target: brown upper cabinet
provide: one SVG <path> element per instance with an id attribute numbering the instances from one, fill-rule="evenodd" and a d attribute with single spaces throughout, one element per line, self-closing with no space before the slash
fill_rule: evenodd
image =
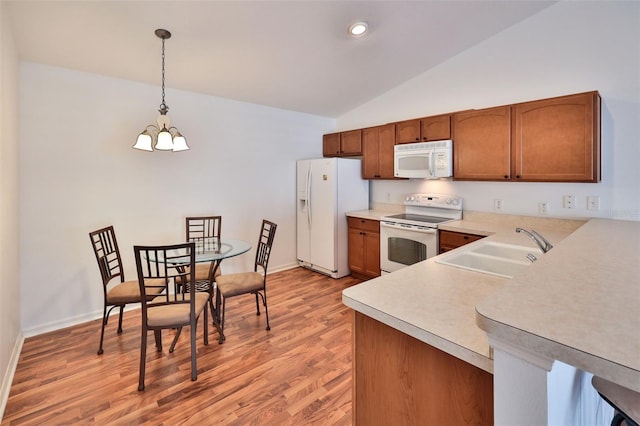
<path id="1" fill-rule="evenodd" d="M 512 175 L 516 180 L 529 181 L 598 182 L 601 178 L 600 147 L 600 97 L 596 91 L 579 94 L 517 104 L 512 107 L 513 114 L 512 149 Z"/>
<path id="2" fill-rule="evenodd" d="M 583 93 L 478 110 L 470 110 L 397 122 L 368 128 L 323 135 L 323 153 L 324 157 L 347 156 L 363 156 L 362 177 L 366 179 L 394 179 L 393 162 L 393 146 L 397 144 L 453 139 L 453 180 L 555 182 L 599 182 L 601 178 L 601 100 L 597 91 Z"/>
<path id="3" fill-rule="evenodd" d="M 389 124 L 368 128 L 362 130 L 362 179 L 394 179 L 394 156 L 395 134 L 395 124 Z"/>
<path id="4" fill-rule="evenodd" d="M 453 136 L 454 178 L 470 180 L 510 180 L 510 148 L 511 134 L 510 130 L 511 114 L 511 107 L 501 107 L 467 111 L 459 113 L 453 115 Z"/>
<path id="5" fill-rule="evenodd" d="M 552 182 L 599 182 L 601 177 L 600 154 L 600 98 L 597 92 L 584 93 L 487 109 L 468 111 L 454 114 L 452 120 L 454 147 L 454 179 L 465 180 L 500 180 Z"/>
<path id="6" fill-rule="evenodd" d="M 327 157 L 344 156 L 357 156 L 362 155 L 362 129 L 357 129 L 348 131 L 323 135 L 323 156 Z"/>
<path id="7" fill-rule="evenodd" d="M 409 120 L 399 122 L 395 123 L 395 143 L 399 144 L 420 142 L 451 139 L 451 133 L 450 126 L 451 114 L 442 115 Z"/>

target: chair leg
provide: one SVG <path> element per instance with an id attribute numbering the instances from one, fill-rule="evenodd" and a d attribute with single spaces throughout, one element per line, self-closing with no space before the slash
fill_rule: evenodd
<path id="1" fill-rule="evenodd" d="M 216 313 L 216 306 L 214 306 L 214 297 L 213 290 L 214 289 L 210 288 L 210 293 L 209 306 L 211 314 L 212 320 L 212 322 L 215 328 L 217 318 Z"/>
<path id="2" fill-rule="evenodd" d="M 256 305 L 256 315 L 259 316 L 260 314 L 259 302 L 258 297 L 258 293 L 255 293 Z"/>
<path id="3" fill-rule="evenodd" d="M 191 343 L 191 380 L 193 381 L 197 380 L 197 375 L 196 352 L 196 338 L 197 318 L 192 323 L 190 327 Z"/>
<path id="4" fill-rule="evenodd" d="M 119 319 L 117 333 L 120 334 L 121 334 L 123 330 L 122 329 L 123 313 L 124 305 L 120 305 L 119 314 Z"/>
<path id="5" fill-rule="evenodd" d="M 208 345 L 209 341 L 208 340 L 208 313 L 205 305 L 205 307 L 203 310 L 204 316 L 203 321 L 204 345 Z"/>
<path id="6" fill-rule="evenodd" d="M 176 333 L 169 350 L 169 353 L 173 353 L 174 351 L 175 346 L 181 333 L 182 329 L 182 327 L 178 327 L 176 331 Z"/>
<path id="7" fill-rule="evenodd" d="M 103 345 L 104 333 L 105 327 L 107 323 L 107 308 L 106 303 L 103 311 L 103 315 L 101 327 L 101 333 L 100 338 L 99 349 L 97 353 L 98 355 L 102 355 L 103 353 Z"/>
<path id="8" fill-rule="evenodd" d="M 225 339 L 223 331 L 223 327 L 224 317 L 220 312 L 224 313 L 224 302 L 222 299 L 221 293 L 218 289 L 216 292 L 216 304 L 214 320 L 214 324 L 219 334 L 219 339 L 218 341 L 221 345 Z"/>
<path id="9" fill-rule="evenodd" d="M 142 326 L 141 350 L 140 361 L 139 378 L 139 382 L 138 391 L 144 390 L 145 384 L 144 386 L 145 370 L 146 355 L 147 337 L 147 332 L 146 327 Z"/>
<path id="10" fill-rule="evenodd" d="M 218 309 L 218 314 L 221 318 L 219 323 L 218 324 L 220 336 L 219 339 L 219 344 L 222 344 L 226 339 L 224 332 L 225 312 L 226 302 L 226 298 L 222 298 L 222 304 L 221 313 Z"/>
<path id="11" fill-rule="evenodd" d="M 155 329 L 154 332 L 155 339 L 157 351 L 160 352 L 162 351 L 162 343 L 161 330 L 159 329 Z"/>
<path id="12" fill-rule="evenodd" d="M 266 290 L 264 290 L 264 294 L 260 293 L 259 293 L 262 299 L 264 307 L 266 319 L 267 326 L 266 324 L 266 330 L 269 331 L 270 329 L 269 317 L 268 310 L 267 299 Z"/>

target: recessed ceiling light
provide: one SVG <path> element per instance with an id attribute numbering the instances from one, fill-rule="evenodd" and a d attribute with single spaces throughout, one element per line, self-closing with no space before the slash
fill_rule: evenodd
<path id="1" fill-rule="evenodd" d="M 365 34 L 368 28 L 368 26 L 366 22 L 359 22 L 352 24 L 349 28 L 349 32 L 352 36 L 357 37 L 361 36 Z"/>

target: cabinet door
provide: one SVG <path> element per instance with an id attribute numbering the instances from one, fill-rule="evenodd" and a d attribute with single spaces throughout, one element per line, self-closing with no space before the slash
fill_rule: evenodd
<path id="1" fill-rule="evenodd" d="M 356 130 L 346 131 L 341 133 L 340 153 L 343 155 L 361 155 L 362 153 L 361 128 Z"/>
<path id="2" fill-rule="evenodd" d="M 513 174 L 517 180 L 535 181 L 598 182 L 600 178 L 600 98 L 596 91 L 580 94 L 518 104 L 514 105 L 513 149 Z"/>
<path id="3" fill-rule="evenodd" d="M 441 230 L 439 232 L 439 252 L 440 254 L 454 249 L 470 243 L 485 237 L 483 236 L 472 234 L 455 232 L 451 231 Z"/>
<path id="4" fill-rule="evenodd" d="M 348 232 L 348 257 L 349 269 L 353 272 L 363 274 L 365 273 L 364 255 L 365 252 L 364 239 L 362 231 L 356 228 L 349 227 Z"/>
<path id="5" fill-rule="evenodd" d="M 362 179 L 369 179 L 380 178 L 380 168 L 379 157 L 380 150 L 379 127 L 374 127 L 370 128 L 362 129 Z"/>
<path id="6" fill-rule="evenodd" d="M 327 134 L 323 135 L 323 156 L 328 157 L 340 156 L 340 133 L 333 133 L 331 134 Z"/>
<path id="7" fill-rule="evenodd" d="M 454 179 L 471 180 L 510 180 L 510 172 L 511 110 L 510 106 L 469 111 L 453 114 Z"/>
<path id="8" fill-rule="evenodd" d="M 421 140 L 424 141 L 446 140 L 451 138 L 450 122 L 451 116 L 449 115 L 442 115 L 438 116 L 421 118 Z"/>
<path id="9" fill-rule="evenodd" d="M 381 275 L 380 266 L 380 234 L 373 232 L 364 232 L 364 245 L 365 249 L 364 258 L 364 273 L 369 276 L 375 277 Z"/>
<path id="10" fill-rule="evenodd" d="M 392 122 L 391 124 L 379 126 L 379 148 L 378 157 L 380 178 L 385 179 L 397 179 L 394 175 L 394 157 L 395 135 L 395 126 Z"/>
<path id="11" fill-rule="evenodd" d="M 414 119 L 395 123 L 395 144 L 411 143 L 420 142 L 420 119 Z"/>
<path id="12" fill-rule="evenodd" d="M 386 125 L 363 129 L 362 132 L 362 175 L 363 179 L 396 179 L 394 176 L 394 156 L 395 134 L 395 124 L 388 124 Z"/>

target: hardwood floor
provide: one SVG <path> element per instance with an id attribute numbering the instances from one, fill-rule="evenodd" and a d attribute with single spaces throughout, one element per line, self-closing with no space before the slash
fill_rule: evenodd
<path id="1" fill-rule="evenodd" d="M 227 341 L 219 346 L 215 329 L 209 325 L 209 346 L 203 345 L 202 318 L 198 326 L 198 380 L 190 381 L 189 334 L 185 329 L 173 355 L 167 352 L 174 332 L 163 332 L 163 352 L 155 352 L 153 333 L 149 333 L 145 388 L 141 393 L 137 390 L 140 349 L 139 309 L 126 312 L 121 336 L 116 334 L 117 316 L 112 316 L 105 332 L 104 355 L 97 356 L 100 324 L 98 320 L 34 337 L 25 340 L 1 425 L 106 424 L 144 424 L 165 425 L 188 424 L 287 425 L 315 424 L 322 425 L 352 425 L 352 335 L 351 310 L 341 303 L 341 290 L 361 281 L 350 277 L 335 280 L 301 268 L 270 274 L 268 283 L 271 330 L 266 332 L 264 314 L 255 316 L 255 300 L 251 295 L 228 299 L 225 329 Z"/>

